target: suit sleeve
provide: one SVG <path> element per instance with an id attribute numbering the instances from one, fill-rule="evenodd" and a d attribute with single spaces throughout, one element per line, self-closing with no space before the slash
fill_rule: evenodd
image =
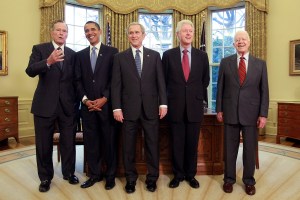
<path id="1" fill-rule="evenodd" d="M 34 77 L 42 73 L 46 73 L 49 69 L 46 64 L 47 60 L 43 58 L 41 50 L 35 45 L 34 47 L 33 45 L 32 51 L 29 62 L 28 66 L 25 71 L 26 71 L 27 75 L 31 77 Z"/>
<path id="2" fill-rule="evenodd" d="M 112 70 L 110 70 L 109 78 L 108 82 L 109 81 L 106 88 L 103 92 L 102 95 L 108 99 L 111 98 L 111 86 L 112 74 Z M 109 65 L 110 68 L 113 68 L 113 62 L 114 56 L 117 52 L 118 54 L 118 49 L 114 48 L 112 48 L 111 52 L 112 50 L 112 52 Z"/>
<path id="3" fill-rule="evenodd" d="M 157 72 L 157 76 L 159 95 L 159 104 L 162 105 L 167 105 L 166 87 L 165 83 L 165 79 L 163 67 L 161 59 L 159 54 L 157 54 L 156 59 Z"/>
<path id="4" fill-rule="evenodd" d="M 217 88 L 216 107 L 216 112 L 223 112 L 222 103 L 223 98 L 224 82 L 224 60 L 221 60 L 220 66 L 219 69 L 218 77 Z"/>
<path id="5" fill-rule="evenodd" d="M 203 95 L 204 100 L 208 103 L 207 87 L 208 87 L 210 80 L 209 65 L 208 55 L 205 52 L 204 61 L 204 66 L 203 81 L 203 93 L 204 97 Z"/>
<path id="6" fill-rule="evenodd" d="M 118 109 L 122 109 L 121 100 L 121 92 L 122 84 L 121 75 L 121 71 L 120 60 L 118 55 L 116 55 L 114 56 L 113 67 L 112 76 L 111 87 L 112 110 Z"/>
<path id="7" fill-rule="evenodd" d="M 268 80 L 267 71 L 266 62 L 264 61 L 262 61 L 262 77 L 260 86 L 261 94 L 261 103 L 260 112 L 260 116 L 264 117 L 268 117 L 269 99 L 269 95 Z"/>
<path id="8" fill-rule="evenodd" d="M 74 62 L 74 83 L 76 90 L 77 96 L 79 99 L 81 101 L 83 97 L 86 93 L 84 88 L 82 84 L 82 74 L 81 67 L 80 56 L 77 52 L 75 55 Z"/>

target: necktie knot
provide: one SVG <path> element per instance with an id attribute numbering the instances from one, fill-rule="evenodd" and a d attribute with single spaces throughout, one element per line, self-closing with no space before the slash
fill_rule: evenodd
<path id="1" fill-rule="evenodd" d="M 187 54 L 188 52 L 187 48 L 186 50 L 185 48 L 182 52 L 184 53 L 182 54 Z"/>

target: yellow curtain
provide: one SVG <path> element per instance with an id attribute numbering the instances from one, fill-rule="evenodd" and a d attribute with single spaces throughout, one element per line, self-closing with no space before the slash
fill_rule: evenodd
<path id="1" fill-rule="evenodd" d="M 113 46 L 119 49 L 119 51 L 122 51 L 130 47 L 127 37 L 126 30 L 127 26 L 132 22 L 138 21 L 138 11 L 136 10 L 128 14 L 120 14 L 113 11 L 109 8 L 105 6 L 103 6 L 103 15 L 105 20 L 104 20 L 103 34 L 105 37 L 106 29 L 106 25 L 107 21 L 106 20 L 109 20 L 110 24 L 111 34 L 112 46 Z"/>
<path id="2" fill-rule="evenodd" d="M 169 9 L 176 10 L 186 15 L 194 15 L 200 12 L 210 6 L 220 7 L 225 8 L 231 7 L 239 3 L 244 1 L 249 2 L 258 9 L 261 10 L 267 11 L 268 7 L 268 0 L 225 0 L 227 1 L 221 0 L 204 0 L 206 1 L 200 0 L 112 0 L 75 0 L 79 3 L 83 5 L 89 6 L 97 4 L 101 4 L 106 6 L 115 12 L 125 14 L 132 12 L 140 8 L 143 8 L 150 11 L 150 12 L 154 12 L 158 13 Z M 58 0 L 41 0 L 50 3 Z"/>
<path id="3" fill-rule="evenodd" d="M 184 19 L 187 19 L 193 22 L 195 30 L 194 35 L 194 39 L 192 45 L 193 47 L 198 48 L 200 47 L 200 39 L 202 31 L 203 25 L 202 25 L 205 20 L 206 18 L 207 20 L 207 9 L 204 10 L 197 14 L 191 15 L 187 15 L 183 14 L 179 11 L 175 10 L 173 12 L 173 28 L 174 26 L 173 33 L 173 46 L 175 47 L 179 45 L 178 38 L 177 40 L 176 33 L 176 27 L 178 22 Z"/>
<path id="4" fill-rule="evenodd" d="M 42 43 L 51 41 L 51 38 L 50 31 L 52 23 L 57 20 L 64 20 L 64 14 L 65 0 L 58 0 L 52 1 L 54 0 L 40 0 L 41 17 L 40 36 L 40 42 Z"/>
<path id="5" fill-rule="evenodd" d="M 267 33 L 266 22 L 267 15 L 266 11 L 262 11 L 258 9 L 252 4 L 250 2 L 246 2 L 246 29 L 248 32 L 250 37 L 251 43 L 250 53 L 254 56 L 260 58 L 264 60 L 266 60 L 267 51 L 266 38 Z"/>

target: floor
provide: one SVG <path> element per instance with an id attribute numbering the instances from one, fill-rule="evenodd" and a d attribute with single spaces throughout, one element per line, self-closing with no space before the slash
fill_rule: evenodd
<path id="1" fill-rule="evenodd" d="M 17 149 L 22 148 L 35 144 L 35 140 L 33 136 L 32 137 L 28 137 L 20 138 L 20 143 L 18 143 L 12 138 L 9 139 L 8 142 L 4 141 L 1 141 L 0 144 L 0 150 Z M 300 140 L 297 140 L 289 138 L 281 138 L 281 144 L 287 146 L 295 147 L 300 148 Z M 276 144 L 276 136 L 272 135 L 262 135 L 264 136 L 259 136 L 259 141 L 265 142 L 273 144 Z"/>

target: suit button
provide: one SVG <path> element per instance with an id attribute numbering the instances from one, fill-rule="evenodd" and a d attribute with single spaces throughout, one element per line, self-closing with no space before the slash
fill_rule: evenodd
<path id="1" fill-rule="evenodd" d="M 95 80 L 91 81 L 94 83 L 95 83 Z"/>

